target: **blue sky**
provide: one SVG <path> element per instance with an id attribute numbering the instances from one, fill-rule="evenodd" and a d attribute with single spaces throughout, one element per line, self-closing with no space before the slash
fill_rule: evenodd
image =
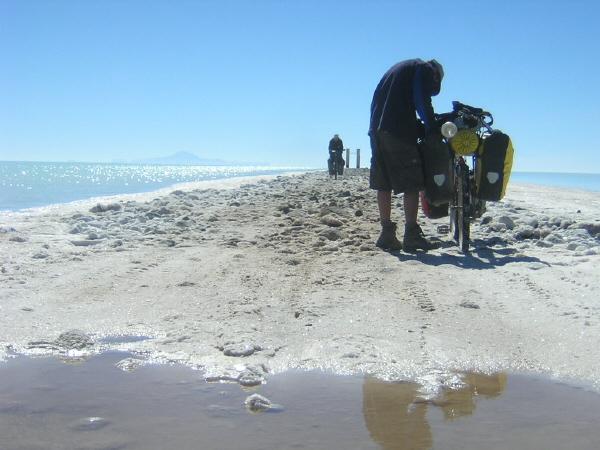
<path id="1" fill-rule="evenodd" d="M 438 59 L 444 66 L 446 75 L 440 95 L 433 98 L 436 112 L 448 112 L 454 99 L 492 111 L 496 126 L 511 136 L 516 150 L 514 171 L 600 172 L 599 142 L 600 136 L 600 0 L 443 1 L 365 0 L 344 1 L 238 0 L 158 1 L 134 0 L 0 0 L 0 160 L 105 162 L 167 156 L 183 150 L 201 157 L 240 162 L 264 162 L 274 166 L 325 167 L 328 140 L 337 132 L 349 149 L 361 149 L 362 166 L 368 165 L 370 151 L 367 133 L 372 93 L 383 73 L 393 64 L 406 58 Z"/>

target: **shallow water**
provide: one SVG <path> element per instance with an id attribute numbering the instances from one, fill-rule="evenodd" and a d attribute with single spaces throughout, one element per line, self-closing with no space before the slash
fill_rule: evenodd
<path id="1" fill-rule="evenodd" d="M 5 210 L 12 211 L 105 196 L 151 192 L 183 183 L 262 175 L 272 175 L 309 170 L 308 168 L 271 167 L 267 166 L 208 166 L 174 165 L 84 163 L 23 162 L 15 161 L 0 161 L 0 211 Z"/>
<path id="2" fill-rule="evenodd" d="M 597 420 L 600 413 L 600 395 L 537 377 L 505 374 L 485 375 L 465 374 L 466 388 L 455 391 L 446 391 L 436 403 L 415 403 L 418 386 L 411 383 L 386 383 L 369 376 L 337 376 L 325 373 L 296 371 L 269 377 L 266 385 L 247 391 L 234 384 L 206 383 L 201 373 L 182 366 L 147 365 L 129 372 L 119 369 L 115 364 L 132 355 L 110 352 L 77 363 L 52 357 L 40 358 L 19 357 L 0 364 L 0 450 L 23 450 L 87 449 L 102 450 L 133 449 L 147 450 L 186 449 L 409 449 L 596 449 L 600 436 Z M 278 412 L 250 413 L 245 406 L 246 397 L 257 393 L 282 407 Z"/>

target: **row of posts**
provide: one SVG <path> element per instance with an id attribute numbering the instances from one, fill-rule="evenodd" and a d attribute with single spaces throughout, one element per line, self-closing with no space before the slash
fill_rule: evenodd
<path id="1" fill-rule="evenodd" d="M 345 164 L 346 168 L 350 168 L 350 156 L 351 152 L 349 148 L 348 148 L 346 149 L 345 150 L 345 156 L 346 154 L 345 160 Z M 360 149 L 356 149 L 356 168 L 360 168 Z"/>

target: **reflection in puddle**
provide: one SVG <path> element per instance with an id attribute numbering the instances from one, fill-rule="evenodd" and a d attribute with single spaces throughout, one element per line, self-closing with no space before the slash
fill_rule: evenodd
<path id="1" fill-rule="evenodd" d="M 117 343 L 131 343 L 138 342 L 150 339 L 149 337 L 143 336 L 109 336 L 99 340 L 100 343 L 116 344 Z"/>
<path id="2" fill-rule="evenodd" d="M 384 449 L 432 449 L 434 442 L 427 416 L 429 404 L 420 399 L 420 385 L 408 382 L 385 382 L 370 376 L 366 376 L 363 385 L 363 411 L 366 425 L 374 441 Z M 504 373 L 489 376 L 481 374 L 465 373 L 463 377 L 464 386 L 457 389 L 447 389 L 430 404 L 437 406 L 443 412 L 445 421 L 472 415 L 476 407 L 476 401 L 486 398 L 490 399 L 499 396 L 505 388 L 507 377 Z"/>
<path id="3" fill-rule="evenodd" d="M 407 382 L 395 383 L 389 383 L 367 376 L 363 386 L 363 411 L 366 425 L 373 440 L 385 449 L 405 448 L 410 449 L 428 449 L 432 447 L 433 443 L 430 426 L 426 417 L 428 407 L 426 403 L 416 403 L 419 385 Z"/>
<path id="4" fill-rule="evenodd" d="M 464 374 L 462 388 L 444 392 L 432 402 L 423 402 L 417 384 L 406 382 L 384 382 L 370 376 L 341 377 L 324 373 L 295 371 L 269 377 L 265 385 L 248 391 L 235 384 L 206 383 L 201 372 L 178 366 L 141 365 L 131 371 L 122 370 L 116 365 L 132 355 L 113 352 L 93 357 L 77 365 L 68 365 L 55 358 L 16 358 L 0 364 L 0 449 L 31 450 L 93 449 L 98 450 L 137 449 L 143 450 L 186 449 L 365 449 L 533 449 L 595 449 L 600 439 L 597 418 L 600 411 L 600 395 L 533 377 L 499 374 L 494 375 Z M 248 414 L 246 400 L 255 393 L 277 405 L 277 414 L 264 413 Z"/>

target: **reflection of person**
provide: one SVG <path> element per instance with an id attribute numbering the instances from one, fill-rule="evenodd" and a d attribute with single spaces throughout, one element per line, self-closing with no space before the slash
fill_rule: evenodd
<path id="1" fill-rule="evenodd" d="M 429 424 L 426 417 L 428 403 L 418 397 L 420 385 L 408 382 L 386 382 L 371 376 L 366 376 L 363 386 L 363 414 L 366 426 L 373 440 L 385 450 L 425 450 L 433 447 L 433 440 Z M 445 389 L 440 396 L 430 403 L 441 408 L 446 421 L 472 415 L 476 408 L 475 399 L 479 396 L 488 399 L 496 398 L 502 393 L 506 384 L 506 373 L 490 375 L 467 373 L 462 376 L 466 387 L 459 389 Z"/>
<path id="2" fill-rule="evenodd" d="M 335 160 L 339 161 L 339 167 L 338 174 L 340 174 L 343 169 L 345 162 L 342 156 L 343 152 L 343 142 L 340 138 L 338 134 L 335 134 L 333 138 L 329 142 L 328 148 L 329 152 L 328 166 L 330 175 L 334 175 L 332 162 Z"/>
<path id="3" fill-rule="evenodd" d="M 429 424 L 426 419 L 427 403 L 415 403 L 420 385 L 406 382 L 386 382 L 367 375 L 363 386 L 363 413 L 366 425 L 374 442 L 378 444 L 385 450 L 425 450 L 434 446 Z"/>
<path id="4" fill-rule="evenodd" d="M 472 415 L 476 409 L 475 398 L 480 397 L 491 399 L 498 397 L 503 391 L 506 384 L 506 374 L 502 373 L 493 375 L 489 375 L 473 373 L 467 373 L 463 375 L 463 380 L 466 384 L 465 389 L 449 390 L 445 390 L 440 398 L 433 401 L 433 404 L 440 407 L 444 414 L 445 420 L 453 420 L 458 418 Z"/>
<path id="5" fill-rule="evenodd" d="M 418 249 L 427 250 L 440 247 L 440 242 L 431 242 L 426 239 L 417 221 L 419 198 L 419 191 L 424 190 L 425 184 L 417 142 L 424 133 L 433 133 L 438 131 L 431 99 L 440 92 L 444 72 L 441 64 L 434 60 L 411 59 L 396 64 L 387 71 L 376 88 L 372 101 L 369 133 L 371 140 L 372 153 L 370 179 L 370 187 L 376 190 L 382 231 L 376 245 L 385 250 L 397 250 L 414 251 Z M 405 232 L 402 244 L 396 237 L 396 225 L 391 219 L 392 190 L 395 194 L 404 193 Z M 417 120 L 417 112 L 422 122 Z"/>

